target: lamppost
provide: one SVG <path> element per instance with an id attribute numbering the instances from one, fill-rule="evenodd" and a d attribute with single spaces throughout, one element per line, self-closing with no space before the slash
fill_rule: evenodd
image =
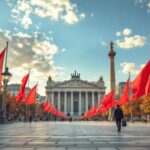
<path id="1" fill-rule="evenodd" d="M 1 119 L 0 117 L 1 121 L 0 122 L 2 123 L 6 123 L 7 121 L 7 112 L 6 108 L 7 102 L 6 93 L 7 85 L 10 80 L 12 75 L 9 71 L 9 69 L 10 68 L 6 67 L 4 72 L 2 73 L 3 85 L 3 99 L 2 104 L 1 115 Z"/>
<path id="2" fill-rule="evenodd" d="M 6 93 L 7 85 L 10 80 L 12 75 L 9 71 L 9 68 L 7 66 L 7 60 L 8 46 L 8 40 L 6 44 L 5 59 L 5 70 L 2 74 L 3 86 L 3 95 L 2 106 L 0 116 L 0 123 L 6 123 L 7 121 L 7 111 L 6 107 L 7 103 Z"/>

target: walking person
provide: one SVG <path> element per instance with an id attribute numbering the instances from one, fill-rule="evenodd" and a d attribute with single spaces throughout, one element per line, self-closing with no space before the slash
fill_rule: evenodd
<path id="1" fill-rule="evenodd" d="M 32 116 L 30 114 L 29 119 L 30 125 L 32 122 Z"/>
<path id="2" fill-rule="evenodd" d="M 121 121 L 124 117 L 123 112 L 119 105 L 117 105 L 117 109 L 116 107 L 114 114 L 114 118 L 115 118 L 118 131 L 119 133 L 121 130 Z"/>

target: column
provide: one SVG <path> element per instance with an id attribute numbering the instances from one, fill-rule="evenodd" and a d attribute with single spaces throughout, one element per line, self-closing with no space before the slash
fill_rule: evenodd
<path id="1" fill-rule="evenodd" d="M 100 92 L 96 93 L 98 94 L 98 105 L 99 105 L 101 98 Z"/>
<path id="2" fill-rule="evenodd" d="M 79 90 L 79 114 L 80 116 L 82 112 L 81 111 L 81 92 Z"/>
<path id="3" fill-rule="evenodd" d="M 73 115 L 73 92 L 71 92 L 71 115 Z"/>
<path id="4" fill-rule="evenodd" d="M 67 111 L 67 92 L 64 92 L 64 112 L 66 115 Z"/>
<path id="5" fill-rule="evenodd" d="M 51 101 L 53 105 L 54 107 L 54 90 L 52 93 L 52 97 L 51 95 L 52 99 Z"/>
<path id="6" fill-rule="evenodd" d="M 51 94 L 47 93 L 47 101 L 50 102 L 50 95 Z"/>
<path id="7" fill-rule="evenodd" d="M 60 91 L 58 91 L 58 108 L 61 112 L 60 107 Z"/>
<path id="8" fill-rule="evenodd" d="M 96 106 L 95 105 L 94 98 L 94 92 L 92 92 L 92 107 Z"/>
<path id="9" fill-rule="evenodd" d="M 88 92 L 85 92 L 86 96 L 86 113 L 88 110 Z"/>

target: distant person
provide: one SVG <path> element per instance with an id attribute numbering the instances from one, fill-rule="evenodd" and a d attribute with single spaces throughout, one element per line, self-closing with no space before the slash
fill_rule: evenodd
<path id="1" fill-rule="evenodd" d="M 121 130 L 121 121 L 124 117 L 123 112 L 119 105 L 117 105 L 117 109 L 116 107 L 114 114 L 114 117 L 116 121 L 117 129 L 118 127 L 118 132 L 122 131 Z"/>
<path id="2" fill-rule="evenodd" d="M 30 125 L 32 122 L 32 116 L 30 114 L 29 119 Z"/>

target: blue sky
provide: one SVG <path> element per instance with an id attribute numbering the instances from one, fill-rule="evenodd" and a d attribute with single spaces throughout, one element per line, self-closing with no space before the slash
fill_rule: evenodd
<path id="1" fill-rule="evenodd" d="M 52 75 L 53 80 L 63 80 L 70 79 L 70 74 L 76 70 L 81 74 L 81 79 L 85 80 L 94 81 L 98 80 L 98 79 L 101 74 L 104 78 L 105 83 L 107 87 L 107 91 L 109 91 L 109 61 L 108 54 L 110 41 L 114 41 L 114 49 L 117 54 L 115 58 L 116 79 L 117 83 L 121 81 L 126 81 L 129 70 L 131 73 L 131 77 L 133 80 L 139 71 L 150 58 L 150 0 L 112 0 L 114 1 L 106 0 L 52 0 L 54 1 L 46 0 L 4 0 L 0 2 L 0 8 L 1 12 L 0 15 L 1 20 L 0 25 L 0 49 L 4 49 L 6 40 L 9 40 L 9 44 L 8 65 L 13 74 L 13 77 L 10 83 L 16 83 L 20 82 L 23 75 L 27 72 L 30 67 L 31 71 L 31 80 L 30 84 L 31 86 L 38 81 L 40 84 L 38 90 L 42 95 L 46 94 L 44 89 L 48 75 Z"/>

